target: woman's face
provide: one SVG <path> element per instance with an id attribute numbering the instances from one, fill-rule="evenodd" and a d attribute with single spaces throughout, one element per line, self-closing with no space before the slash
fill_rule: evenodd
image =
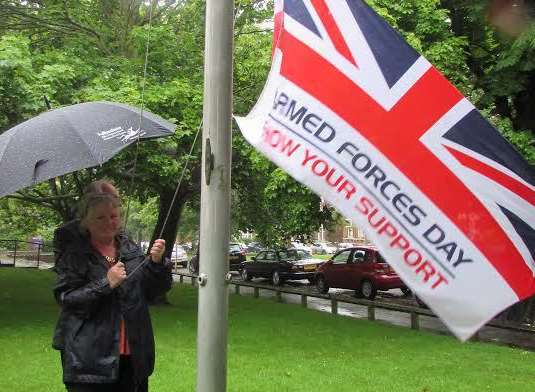
<path id="1" fill-rule="evenodd" d="M 90 233 L 93 239 L 109 239 L 114 237 L 119 231 L 121 226 L 120 209 L 119 207 L 114 207 L 112 203 L 108 202 L 103 202 L 96 205 L 88 211 L 88 214 L 86 220 L 86 226 Z"/>

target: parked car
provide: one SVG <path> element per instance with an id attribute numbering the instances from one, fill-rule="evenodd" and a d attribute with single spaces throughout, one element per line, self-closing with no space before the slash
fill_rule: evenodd
<path id="1" fill-rule="evenodd" d="M 337 249 L 340 250 L 355 247 L 356 245 L 355 243 L 347 242 L 342 242 L 337 244 Z"/>
<path id="2" fill-rule="evenodd" d="M 175 264 L 175 268 L 179 265 L 186 267 L 188 258 L 186 252 L 182 246 L 175 244 L 172 250 L 171 257 L 171 261 Z"/>
<path id="3" fill-rule="evenodd" d="M 239 271 L 242 263 L 246 261 L 246 252 L 242 244 L 236 243 L 229 243 L 229 269 Z"/>
<path id="4" fill-rule="evenodd" d="M 291 248 L 302 250 L 303 250 L 309 253 L 312 253 L 311 247 L 302 243 L 298 241 L 292 241 L 291 244 Z"/>
<path id="5" fill-rule="evenodd" d="M 314 280 L 314 275 L 318 266 L 324 261 L 322 260 L 313 258 L 310 253 L 300 249 L 288 249 L 276 250 L 270 249 L 261 251 L 257 256 L 252 258 L 252 260 L 242 263 L 241 276 L 244 281 L 248 281 L 255 277 L 260 277 L 269 278 L 274 286 L 280 285 L 286 280 L 290 280 L 309 279 L 312 283 Z"/>
<path id="6" fill-rule="evenodd" d="M 139 244 L 140 247 L 143 253 L 147 253 L 148 249 L 149 243 L 148 241 L 141 241 Z"/>
<path id="7" fill-rule="evenodd" d="M 187 242 L 182 244 L 181 243 L 182 248 L 187 252 L 189 252 L 193 250 L 193 246 L 192 246 L 191 242 Z"/>
<path id="8" fill-rule="evenodd" d="M 246 259 L 246 252 L 241 248 L 240 244 L 234 243 L 229 243 L 229 271 L 240 271 L 241 265 Z M 188 263 L 188 268 L 190 272 L 194 273 L 198 273 L 199 267 L 199 254 L 198 250 Z"/>
<path id="9" fill-rule="evenodd" d="M 248 244 L 246 248 L 246 252 L 251 253 L 257 253 L 265 248 L 259 243 L 255 242 L 252 242 Z"/>
<path id="10" fill-rule="evenodd" d="M 410 291 L 397 274 L 385 260 L 375 247 L 369 246 L 360 246 L 344 249 L 338 252 L 329 260 L 320 266 L 315 274 L 316 286 L 318 291 L 322 293 L 327 293 L 331 287 L 333 288 L 354 289 L 357 296 L 361 296 L 367 299 L 374 299 L 378 290 L 383 291 L 397 288 L 401 289 L 405 294 Z"/>
<path id="11" fill-rule="evenodd" d="M 316 242 L 311 245 L 312 253 L 323 254 L 334 254 L 337 250 L 337 248 L 331 244 L 327 242 Z"/>

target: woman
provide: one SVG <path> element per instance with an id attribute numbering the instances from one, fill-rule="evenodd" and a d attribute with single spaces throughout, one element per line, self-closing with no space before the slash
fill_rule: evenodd
<path id="1" fill-rule="evenodd" d="M 148 301 L 170 289 L 172 281 L 170 264 L 162 261 L 166 246 L 164 240 L 156 240 L 150 251 L 149 259 L 135 274 L 131 273 L 145 258 L 140 249 L 121 232 L 120 203 L 116 195 L 108 192 L 88 192 L 82 199 L 80 210 L 80 235 L 71 239 L 61 256 L 56 267 L 58 275 L 53 294 L 62 308 L 54 336 L 53 347 L 60 350 L 63 370 L 63 380 L 69 392 L 125 391 L 138 392 L 148 391 L 148 377 L 153 373 L 155 356 L 153 332 L 148 307 Z"/>
<path id="2" fill-rule="evenodd" d="M 80 224 L 80 219 L 74 219 L 57 228 L 54 232 L 53 244 L 55 263 L 56 264 L 69 243 L 81 235 Z M 97 180 L 89 184 L 84 190 L 84 194 L 95 193 L 109 193 L 113 195 L 117 198 L 119 198 L 119 192 L 111 182 L 107 180 Z"/>

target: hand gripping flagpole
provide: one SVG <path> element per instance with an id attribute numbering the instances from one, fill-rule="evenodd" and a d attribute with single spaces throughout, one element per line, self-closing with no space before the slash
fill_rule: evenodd
<path id="1" fill-rule="evenodd" d="M 233 0 L 207 0 L 206 7 L 203 130 L 203 163 L 201 197 L 199 296 L 198 304 L 197 367 L 197 392 L 226 392 L 227 348 L 228 304 L 227 278 L 228 270 L 228 247 L 230 235 L 230 199 L 231 141 L 232 81 L 233 25 Z"/>

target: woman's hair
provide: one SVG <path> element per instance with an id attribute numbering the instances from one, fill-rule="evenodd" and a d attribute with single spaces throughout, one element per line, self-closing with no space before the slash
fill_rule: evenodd
<path id="1" fill-rule="evenodd" d="M 96 180 L 87 185 L 84 190 L 84 194 L 95 193 L 108 193 L 113 195 L 119 199 L 119 193 L 112 181 L 108 180 Z"/>
<path id="2" fill-rule="evenodd" d="M 118 192 L 111 182 L 104 180 L 98 180 L 91 183 L 86 187 L 83 195 L 79 202 L 78 211 L 78 216 L 81 226 L 85 228 L 85 221 L 91 210 L 96 206 L 103 203 L 109 203 L 114 207 L 121 207 L 121 205 Z"/>

